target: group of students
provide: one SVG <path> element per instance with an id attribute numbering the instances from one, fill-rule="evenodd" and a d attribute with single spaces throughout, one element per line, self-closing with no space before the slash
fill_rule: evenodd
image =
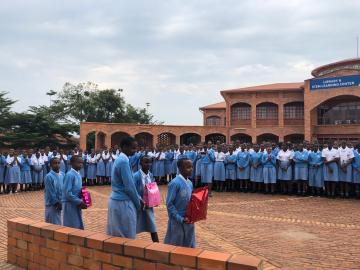
<path id="1" fill-rule="evenodd" d="M 143 232 L 149 232 L 154 243 L 159 241 L 153 208 L 146 207 L 143 198 L 144 190 L 147 183 L 156 181 L 150 171 L 153 166 L 153 157 L 146 154 L 139 157 L 139 169 L 134 173 L 130 161 L 137 151 L 137 143 L 133 137 L 126 137 L 121 142 L 121 151 L 113 163 L 111 174 L 111 192 L 108 203 L 107 234 L 117 236 L 135 239 L 137 234 Z M 51 223 L 80 229 L 84 229 L 84 224 L 82 216 L 82 210 L 87 208 L 81 197 L 82 182 L 80 171 L 83 165 L 83 158 L 79 155 L 73 155 L 70 160 L 71 169 L 64 175 L 60 168 L 60 159 L 55 157 L 50 160 L 51 171 L 45 176 L 45 221 Z M 193 168 L 192 161 L 185 157 L 177 159 L 177 176 L 169 183 L 166 204 L 169 216 L 168 227 L 164 242 L 170 244 L 187 247 L 195 247 L 195 226 L 184 216 L 192 194 L 193 186 L 189 178 L 192 174 Z"/>

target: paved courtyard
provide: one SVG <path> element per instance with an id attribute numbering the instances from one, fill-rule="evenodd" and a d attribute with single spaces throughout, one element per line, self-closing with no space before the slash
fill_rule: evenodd
<path id="1" fill-rule="evenodd" d="M 299 269 L 360 269 L 360 201 L 309 197 L 291 197 L 276 195 L 276 196 L 256 194 L 220 193 L 209 199 L 208 220 L 197 224 L 196 229 L 198 247 L 237 254 L 251 254 L 266 260 L 265 268 L 269 270 L 278 268 L 294 270 Z M 0 262 L 6 260 L 6 219 L 19 216 L 42 220 L 44 211 L 42 191 L 0 196 L 0 227 L 1 231 L 0 240 Z M 84 212 L 86 229 L 101 232 L 105 231 L 107 208 L 107 199 L 110 191 L 110 187 L 90 187 L 95 205 Z M 166 208 L 162 205 L 155 210 L 160 238 L 163 239 L 166 231 L 167 217 Z M 143 239 L 150 239 L 149 235 L 142 233 L 139 237 Z M 165 197 L 166 188 L 161 186 L 163 201 Z"/>

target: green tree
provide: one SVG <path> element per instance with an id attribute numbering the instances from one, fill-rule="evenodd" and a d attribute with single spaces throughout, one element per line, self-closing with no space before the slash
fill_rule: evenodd
<path id="1" fill-rule="evenodd" d="M 0 92 L 0 117 L 2 117 L 9 113 L 13 104 L 17 102 L 16 101 L 6 97 L 6 95 L 9 93 L 5 92 Z"/>

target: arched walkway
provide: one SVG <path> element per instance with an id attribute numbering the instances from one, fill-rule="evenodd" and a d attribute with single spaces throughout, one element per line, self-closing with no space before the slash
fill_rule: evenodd
<path id="1" fill-rule="evenodd" d="M 304 141 L 304 134 L 291 134 L 284 136 L 284 142 L 301 143 Z"/>
<path id="2" fill-rule="evenodd" d="M 176 143 L 176 136 L 174 134 L 170 133 L 162 133 L 158 135 L 158 138 L 157 143 L 164 146 L 175 145 Z"/>
<path id="3" fill-rule="evenodd" d="M 138 143 L 139 147 L 153 147 L 153 135 L 149 133 L 145 132 L 143 132 L 135 135 L 135 138 Z"/>
<path id="4" fill-rule="evenodd" d="M 129 134 L 125 132 L 116 132 L 111 135 L 111 147 L 115 146 L 115 145 L 119 146 L 122 139 L 128 136 L 129 136 Z"/>
<path id="5" fill-rule="evenodd" d="M 227 142 L 226 141 L 226 136 L 222 134 L 218 133 L 211 133 L 213 134 L 209 134 L 205 136 L 205 141 L 206 143 L 210 141 L 214 144 L 217 144 L 218 142 L 223 143 Z"/>
<path id="6" fill-rule="evenodd" d="M 246 134 L 242 133 L 238 133 L 231 136 L 231 142 L 241 141 L 239 142 L 241 143 L 251 143 L 252 141 L 252 137 Z"/>
<path id="7" fill-rule="evenodd" d="M 185 133 L 180 136 L 180 144 L 183 145 L 189 145 L 191 143 L 195 145 L 195 144 L 199 144 L 201 141 L 201 136 L 199 134 L 195 133 Z"/>
<path id="8" fill-rule="evenodd" d="M 279 137 L 277 135 L 269 133 L 264 133 L 266 134 L 262 134 L 258 136 L 257 137 L 257 143 L 262 144 L 260 143 L 269 142 L 273 142 L 278 143 L 279 141 Z"/>
<path id="9" fill-rule="evenodd" d="M 89 151 L 92 149 L 96 148 L 95 147 L 96 134 L 94 130 L 93 132 L 89 132 L 86 136 L 86 150 Z"/>
<path id="10" fill-rule="evenodd" d="M 106 138 L 106 134 L 102 132 L 98 132 L 96 138 L 96 149 L 98 150 L 102 149 L 106 146 L 105 144 Z"/>

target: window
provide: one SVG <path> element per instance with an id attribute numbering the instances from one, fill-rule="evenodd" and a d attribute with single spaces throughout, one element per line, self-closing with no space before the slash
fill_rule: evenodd
<path id="1" fill-rule="evenodd" d="M 257 107 L 256 112 L 256 116 L 258 120 L 265 120 L 274 119 L 278 119 L 278 109 L 277 105 L 273 104 L 262 104 L 258 106 Z"/>
<path id="2" fill-rule="evenodd" d="M 236 104 L 232 106 L 231 111 L 231 119 L 234 120 L 250 120 L 251 118 L 251 109 L 250 105 L 244 104 Z"/>
<path id="3" fill-rule="evenodd" d="M 209 126 L 220 126 L 221 124 L 221 118 L 217 116 L 210 116 L 212 117 L 208 117 L 206 120 L 206 125 Z"/>
<path id="4" fill-rule="evenodd" d="M 293 119 L 300 120 L 304 119 L 304 105 L 301 103 L 296 103 L 298 104 L 292 103 L 294 104 L 285 105 L 284 108 L 284 119 Z"/>
<path id="5" fill-rule="evenodd" d="M 318 125 L 341 125 L 360 124 L 360 100 L 355 102 L 342 102 L 338 103 L 330 102 L 327 104 L 322 105 L 317 109 L 318 115 Z"/>

